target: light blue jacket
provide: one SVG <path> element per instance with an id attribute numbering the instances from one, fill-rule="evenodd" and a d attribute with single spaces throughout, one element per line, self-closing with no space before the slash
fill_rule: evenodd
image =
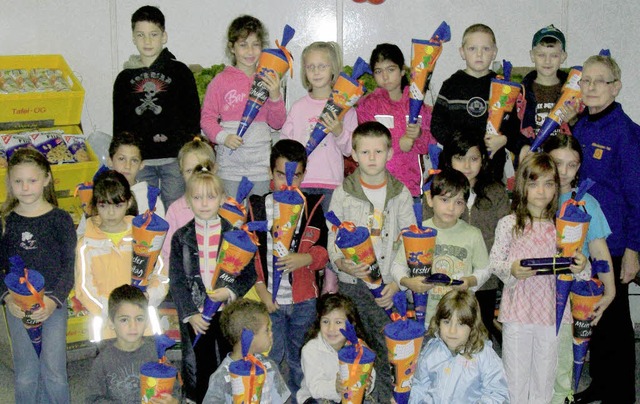
<path id="1" fill-rule="evenodd" d="M 470 360 L 461 355 L 453 356 L 443 340 L 438 336 L 429 341 L 421 353 L 418 362 L 418 367 L 414 376 L 410 396 L 409 404 L 415 404 L 440 403 L 444 404 L 471 403 L 509 403 L 509 394 L 503 365 L 501 360 L 493 349 L 490 341 L 485 341 L 485 346 L 482 351 L 474 355 Z"/>

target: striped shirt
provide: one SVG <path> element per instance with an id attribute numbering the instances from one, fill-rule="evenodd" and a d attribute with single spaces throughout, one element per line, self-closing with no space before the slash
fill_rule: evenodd
<path id="1" fill-rule="evenodd" d="M 201 278 L 208 292 L 215 290 L 215 285 L 212 284 L 217 264 L 218 250 L 220 244 L 221 232 L 221 222 L 219 217 L 206 221 L 195 217 L 196 238 L 198 246 L 199 265 Z"/>

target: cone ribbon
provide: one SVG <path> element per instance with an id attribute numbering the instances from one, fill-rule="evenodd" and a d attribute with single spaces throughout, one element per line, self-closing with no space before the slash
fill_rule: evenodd
<path id="1" fill-rule="evenodd" d="M 225 232 L 222 236 L 222 240 L 218 254 L 218 259 L 211 286 L 204 285 L 213 293 L 214 290 L 227 287 L 235 283 L 236 279 L 253 258 L 259 245 L 257 237 L 253 232 L 258 231 L 267 231 L 267 221 L 255 221 L 242 225 L 241 229 Z M 207 296 L 201 313 L 204 320 L 209 323 L 222 304 L 222 302 L 212 300 Z M 200 338 L 201 334 L 197 334 L 194 339 L 193 346 L 195 346 Z"/>
<path id="2" fill-rule="evenodd" d="M 163 262 L 159 258 L 164 241 L 169 228 L 168 222 L 154 213 L 157 200 L 160 190 L 154 187 L 149 187 L 148 192 L 148 196 L 149 210 L 133 218 L 132 223 L 133 250 L 131 274 L 132 272 L 132 285 L 137 287 L 143 291 L 146 291 L 149 278 L 159 260 L 158 272 L 163 268 Z"/>
<path id="3" fill-rule="evenodd" d="M 491 84 L 489 100 L 489 111 L 486 131 L 493 135 L 500 135 L 500 128 L 504 114 L 512 111 L 515 105 L 518 96 L 521 90 L 521 84 L 510 81 L 512 65 L 509 61 L 503 59 L 503 64 L 504 80 L 496 78 L 491 80 Z"/>
<path id="4" fill-rule="evenodd" d="M 442 51 L 442 44 L 449 41 L 451 37 L 450 27 L 444 20 L 429 40 L 412 39 L 412 51 L 410 77 L 409 102 L 409 123 L 413 124 L 417 123 L 418 117 L 423 104 L 426 92 L 437 61 Z"/>
<path id="5" fill-rule="evenodd" d="M 435 248 L 437 230 L 432 228 L 422 227 L 422 203 L 415 203 L 414 210 L 418 225 L 412 225 L 401 230 L 407 265 L 410 271 L 410 276 L 430 276 Z M 427 293 L 419 293 L 413 292 L 413 296 L 416 318 L 420 322 L 424 322 L 425 318 L 427 299 Z"/>
<path id="6" fill-rule="evenodd" d="M 351 76 L 341 72 L 333 87 L 329 98 L 326 103 L 320 116 L 321 117 L 332 112 L 337 116 L 337 119 L 342 120 L 347 111 L 351 109 L 359 100 L 364 94 L 366 90 L 365 86 L 356 80 L 363 74 L 368 73 L 372 74 L 370 67 L 360 56 L 354 64 L 353 72 Z M 308 156 L 310 155 L 326 136 L 330 131 L 322 122 L 320 117 L 312 131 L 305 147 Z"/>
<path id="7" fill-rule="evenodd" d="M 347 340 L 347 344 L 338 352 L 340 381 L 341 379 L 343 390 L 341 403 L 346 404 L 351 404 L 362 403 L 366 392 L 367 381 L 372 371 L 376 355 L 372 350 L 365 346 L 363 342 L 359 340 L 352 324 L 346 319 L 346 328 L 340 330 Z"/>
<path id="8" fill-rule="evenodd" d="M 282 46 L 276 41 L 277 48 L 269 49 L 264 49 L 261 53 L 259 58 L 253 83 L 252 83 L 246 105 L 237 131 L 237 135 L 242 137 L 257 115 L 270 94 L 263 79 L 266 74 L 274 74 L 279 80 L 287 71 L 291 70 L 291 76 L 293 76 L 292 66 L 293 60 L 291 55 L 286 46 L 295 33 L 294 29 L 287 24 L 284 29 L 283 35 Z"/>
<path id="9" fill-rule="evenodd" d="M 142 365 L 140 369 L 140 391 L 142 403 L 149 403 L 154 398 L 158 398 L 164 394 L 172 395 L 176 377 L 178 372 L 176 368 L 168 364 L 165 354 L 166 350 L 175 344 L 174 340 L 165 335 L 155 335 L 155 341 L 158 358 L 158 362 L 147 362 Z"/>
<path id="10" fill-rule="evenodd" d="M 218 212 L 220 216 L 229 222 L 233 227 L 238 228 L 247 222 L 247 212 L 246 208 L 241 202 L 247 197 L 254 185 L 247 177 L 243 176 L 240 183 L 235 197 L 228 197 L 224 204 L 220 207 Z"/>
<path id="11" fill-rule="evenodd" d="M 594 279 L 586 281 L 578 281 L 574 282 L 571 292 L 572 313 L 574 321 L 573 349 L 574 357 L 574 366 L 573 371 L 574 381 L 574 391 L 577 391 L 578 385 L 592 332 L 592 328 L 590 322 L 593 317 L 593 309 L 595 305 L 602 297 L 604 293 L 604 286 L 601 281 Z M 608 263 L 605 261 L 592 261 L 592 271 L 595 273 L 600 272 L 604 273 L 609 271 Z"/>
<path id="12" fill-rule="evenodd" d="M 33 346 L 38 356 L 40 356 L 42 345 L 42 323 L 31 320 L 31 315 L 35 310 L 46 307 L 43 300 L 44 294 L 44 278 L 38 271 L 26 269 L 26 265 L 20 256 L 16 255 L 9 258 L 10 266 L 10 271 L 5 277 L 4 281 L 10 294 L 13 298 L 15 303 L 26 314 L 22 320 Z"/>
<path id="13" fill-rule="evenodd" d="M 587 236 L 591 217 L 584 209 L 585 202 L 569 199 L 563 203 L 557 214 L 556 221 L 556 237 L 558 249 L 562 256 L 567 257 L 573 256 L 576 251 L 581 251 Z"/>
<path id="14" fill-rule="evenodd" d="M 407 319 L 406 314 L 406 300 L 404 292 L 398 292 L 393 296 L 394 304 L 399 313 L 393 313 L 392 318 L 393 322 L 388 324 L 384 328 L 384 332 L 386 344 L 388 351 L 388 357 L 391 367 L 392 377 L 394 384 L 393 396 L 397 404 L 408 404 L 411 382 L 417 366 L 417 361 L 421 348 L 425 332 L 424 321 L 416 321 Z"/>
<path id="15" fill-rule="evenodd" d="M 273 248 L 273 270 L 272 299 L 275 303 L 281 280 L 282 271 L 278 266 L 278 259 L 288 255 L 303 209 L 306 209 L 306 199 L 301 191 L 296 187 L 292 186 L 293 180 L 298 163 L 296 162 L 285 162 L 285 173 L 288 186 L 285 186 L 280 190 L 273 193 L 274 207 L 272 232 Z"/>
<path id="16" fill-rule="evenodd" d="M 332 230 L 337 231 L 335 243 L 344 255 L 346 260 L 350 260 L 357 264 L 367 264 L 369 267 L 369 275 L 363 280 L 366 285 L 375 298 L 382 297 L 381 293 L 384 288 L 385 284 L 382 277 L 373 246 L 368 228 L 361 226 L 357 226 L 351 222 L 341 222 L 332 210 L 325 214 L 325 218 L 334 226 Z M 387 314 L 391 316 L 391 309 L 386 309 Z"/>
<path id="17" fill-rule="evenodd" d="M 241 335 L 241 343 L 243 359 L 232 362 L 229 367 L 233 399 L 233 404 L 259 404 L 261 399 L 263 386 L 266 376 L 266 369 L 259 359 L 249 352 L 251 344 L 253 340 L 253 331 L 244 328 Z"/>
<path id="18" fill-rule="evenodd" d="M 555 105 L 546 117 L 531 146 L 531 151 L 537 151 L 551 134 L 564 122 L 561 112 L 561 108 L 566 105 L 579 105 L 582 99 L 582 93 L 579 84 L 582 74 L 582 66 L 574 66 L 569 73 L 567 80 L 563 86 L 561 95 Z"/>

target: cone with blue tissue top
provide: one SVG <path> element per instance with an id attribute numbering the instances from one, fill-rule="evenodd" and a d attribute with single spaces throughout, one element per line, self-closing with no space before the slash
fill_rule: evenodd
<path id="1" fill-rule="evenodd" d="M 267 221 L 254 221 L 243 225 L 241 229 L 225 232 L 222 236 L 216 268 L 212 280 L 212 285 L 204 285 L 209 289 L 214 290 L 226 287 L 234 283 L 236 279 L 253 258 L 258 248 L 258 239 L 252 232 L 259 231 L 267 231 Z M 210 322 L 215 313 L 218 311 L 223 302 L 214 301 L 207 296 L 203 307 L 202 316 L 205 321 Z M 194 339 L 193 346 L 195 346 L 200 338 L 201 334 L 197 334 Z"/>
<path id="2" fill-rule="evenodd" d="M 160 190 L 154 187 L 149 187 L 147 195 L 150 209 L 132 219 L 132 227 L 133 249 L 131 270 L 132 276 L 132 285 L 137 287 L 144 292 L 147 288 L 149 276 L 153 271 L 158 261 L 165 238 L 169 228 L 169 223 L 158 215 L 154 213 L 157 200 Z M 162 268 L 163 264 L 157 266 L 159 272 Z"/>
<path id="3" fill-rule="evenodd" d="M 230 196 L 227 199 L 220 207 L 218 212 L 219 216 L 227 220 L 233 227 L 238 228 L 247 222 L 247 212 L 245 207 L 242 203 L 246 197 L 247 197 L 254 185 L 247 177 L 243 176 L 240 182 L 235 198 Z"/>
<path id="4" fill-rule="evenodd" d="M 16 255 L 9 258 L 10 267 L 9 272 L 4 279 L 5 284 L 16 305 L 25 312 L 25 316 L 22 320 L 34 348 L 38 356 L 40 356 L 42 345 L 42 323 L 34 321 L 30 317 L 33 311 L 45 306 L 43 299 L 44 295 L 44 278 L 38 271 L 27 269 L 26 265 L 20 256 Z"/>
<path id="5" fill-rule="evenodd" d="M 155 338 L 156 349 L 158 354 L 158 361 L 144 363 L 140 369 L 140 391 L 142 403 L 149 403 L 154 398 L 158 398 L 164 394 L 172 395 L 178 369 L 168 364 L 165 354 L 166 350 L 177 343 L 166 335 L 156 335 Z"/>
<path id="6" fill-rule="evenodd" d="M 320 116 L 333 112 L 339 120 L 342 120 L 347 111 L 353 107 L 365 93 L 366 89 L 363 84 L 356 80 L 365 73 L 372 74 L 370 67 L 362 58 L 358 57 L 354 65 L 351 77 L 342 71 L 333 87 L 329 98 L 326 103 Z M 329 132 L 328 128 L 319 119 L 310 135 L 305 147 L 308 156 L 310 155 L 326 136 Z"/>
<path id="7" fill-rule="evenodd" d="M 253 354 L 249 353 L 250 347 L 253 340 L 253 331 L 244 328 L 241 335 L 242 359 L 232 362 L 229 366 L 229 372 L 231 379 L 231 383 L 233 399 L 233 404 L 259 404 L 262 396 L 262 390 L 267 373 L 264 365 Z"/>
<path id="8" fill-rule="evenodd" d="M 437 61 L 443 49 L 442 44 L 449 41 L 451 37 L 450 27 L 444 20 L 433 34 L 430 40 L 412 39 L 412 52 L 410 76 L 409 103 L 409 116 L 408 120 L 411 125 L 417 123 L 418 117 L 421 110 L 429 83 Z"/>
<path id="9" fill-rule="evenodd" d="M 414 204 L 414 211 L 418 225 L 413 225 L 401 230 L 406 259 L 410 272 L 410 276 L 429 276 L 431 272 L 436 242 L 437 230 L 432 228 L 422 226 L 422 204 L 418 202 Z M 428 297 L 427 293 L 422 293 L 412 292 L 416 319 L 420 322 L 424 323 L 425 319 L 427 301 Z"/>
<path id="10" fill-rule="evenodd" d="M 392 316 L 393 322 L 388 324 L 384 328 L 384 332 L 386 344 L 388 351 L 388 356 L 392 369 L 392 376 L 394 384 L 393 396 L 397 404 L 407 404 L 409 400 L 412 379 L 417 367 L 417 363 L 425 333 L 424 321 L 416 321 L 406 318 L 406 298 L 403 292 L 398 292 L 393 296 L 394 304 L 399 314 Z"/>
<path id="11" fill-rule="evenodd" d="M 338 352 L 340 379 L 342 383 L 343 390 L 341 404 L 353 404 L 362 403 L 366 392 L 367 382 L 372 372 L 376 354 L 361 341 L 357 336 L 353 325 L 346 319 L 345 329 L 340 330 L 347 340 L 347 344 Z"/>
<path id="12" fill-rule="evenodd" d="M 306 207 L 306 200 L 300 189 L 292 185 L 298 162 L 285 162 L 285 173 L 287 182 L 287 186 L 283 185 L 280 190 L 276 190 L 273 194 L 274 205 L 277 203 L 277 209 L 275 205 L 274 210 L 272 230 L 273 248 L 273 272 L 272 295 L 273 302 L 275 302 L 281 281 L 283 270 L 278 267 L 278 259 L 288 255 L 291 243 L 303 211 Z"/>
<path id="13" fill-rule="evenodd" d="M 586 211 L 584 207 L 585 203 L 581 200 L 588 190 L 595 182 L 587 178 L 581 182 L 574 197 L 569 199 L 563 203 L 556 216 L 556 237 L 558 249 L 564 257 L 571 257 L 577 251 L 581 251 L 587 236 L 591 217 Z"/>
<path id="14" fill-rule="evenodd" d="M 341 250 L 346 260 L 350 260 L 357 264 L 363 263 L 369 265 L 369 274 L 367 279 L 362 279 L 370 291 L 375 298 L 382 297 L 381 293 L 385 286 L 380 270 L 375 253 L 368 228 L 361 226 L 357 226 L 351 222 L 343 222 L 337 217 L 333 211 L 325 212 L 325 217 L 334 227 L 337 232 L 335 242 L 336 246 Z M 392 309 L 385 309 L 386 313 L 391 317 Z"/>
<path id="15" fill-rule="evenodd" d="M 281 46 L 276 39 L 277 48 L 265 49 L 261 52 L 258 62 L 255 75 L 237 132 L 238 136 L 242 137 L 250 126 L 270 94 L 262 78 L 267 74 L 274 74 L 279 80 L 292 66 L 293 60 L 290 53 L 285 47 L 293 37 L 296 31 L 290 26 L 286 25 L 284 29 Z"/>

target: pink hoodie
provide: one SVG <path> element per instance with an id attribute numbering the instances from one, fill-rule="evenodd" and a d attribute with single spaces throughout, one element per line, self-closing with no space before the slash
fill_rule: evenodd
<path id="1" fill-rule="evenodd" d="M 392 159 L 386 165 L 391 174 L 403 183 L 409 190 L 413 196 L 420 196 L 422 193 L 421 189 L 422 171 L 420 159 L 422 154 L 428 154 L 428 145 L 436 143 L 430 131 L 431 112 L 432 108 L 426 105 L 422 106 L 420 113 L 422 117 L 422 135 L 417 139 L 409 152 L 402 152 L 399 145 L 399 141 L 406 131 L 406 117 L 409 112 L 409 85 L 404 90 L 401 100 L 397 101 L 391 100 L 387 90 L 379 87 L 372 93 L 364 97 L 357 106 L 358 123 L 362 123 L 370 121 L 376 121 L 375 115 L 392 115 L 394 120 L 394 127 L 390 129 L 392 137 L 392 145 L 394 152 Z"/>

